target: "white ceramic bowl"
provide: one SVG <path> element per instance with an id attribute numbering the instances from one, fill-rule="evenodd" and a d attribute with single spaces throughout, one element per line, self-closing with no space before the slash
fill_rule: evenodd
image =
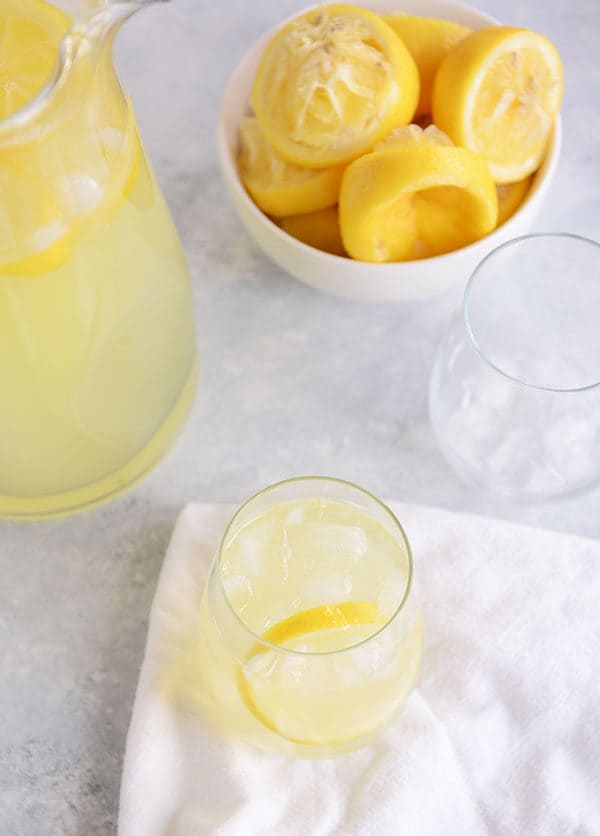
<path id="1" fill-rule="evenodd" d="M 238 148 L 238 126 L 241 117 L 249 113 L 249 101 L 254 75 L 264 48 L 283 22 L 255 43 L 233 73 L 224 95 L 219 119 L 218 142 L 220 160 L 225 182 L 241 219 L 251 235 L 268 256 L 285 270 L 303 282 L 337 296 L 368 301 L 405 301 L 436 296 L 456 287 L 464 286 L 476 266 L 486 254 L 503 242 L 528 231 L 546 195 L 558 161 L 561 141 L 561 125 L 558 117 L 545 160 L 538 172 L 525 200 L 518 210 L 506 223 L 478 242 L 447 254 L 417 261 L 377 264 L 356 261 L 322 252 L 304 244 L 287 234 L 258 209 L 245 190 L 239 176 L 236 163 Z M 423 16 L 446 18 L 476 29 L 498 22 L 475 8 L 451 0 L 368 0 L 359 4 L 378 12 L 403 11 Z"/>

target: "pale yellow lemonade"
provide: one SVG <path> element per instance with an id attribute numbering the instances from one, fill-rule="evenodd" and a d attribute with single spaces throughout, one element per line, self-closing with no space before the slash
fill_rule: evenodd
<path id="1" fill-rule="evenodd" d="M 302 756 L 329 756 L 352 749 L 364 743 L 393 717 L 416 682 L 422 651 L 422 624 L 407 545 L 392 529 L 361 508 L 329 499 L 306 498 L 274 505 L 248 521 L 223 544 L 201 604 L 199 645 L 201 677 L 206 709 L 221 729 L 267 750 Z"/>
<path id="2" fill-rule="evenodd" d="M 188 274 L 175 229 L 144 158 L 130 193 L 104 222 L 95 224 L 75 245 L 68 259 L 55 270 L 30 277 L 0 275 L 0 510 L 18 514 L 35 508 L 33 500 L 51 495 L 60 507 L 60 495 L 69 493 L 68 506 L 82 505 L 90 495 L 109 495 L 142 474 L 156 459 L 188 410 L 194 387 L 194 339 Z"/>
<path id="3" fill-rule="evenodd" d="M 114 75 L 109 44 L 99 46 L 82 40 L 63 81 L 28 121 L 0 127 L 0 516 L 43 516 L 84 507 L 116 494 L 145 473 L 159 458 L 187 412 L 193 396 L 196 363 L 189 277 L 179 239 L 142 147 L 130 103 Z M 30 19 L 69 27 L 70 19 L 47 4 L 27 0 Z M 4 34 L 16 38 L 23 26 L 6 17 Z"/>

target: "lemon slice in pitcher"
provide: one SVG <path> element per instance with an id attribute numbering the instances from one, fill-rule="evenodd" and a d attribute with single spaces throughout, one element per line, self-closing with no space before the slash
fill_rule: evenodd
<path id="1" fill-rule="evenodd" d="M 114 107 L 127 108 L 111 93 L 110 82 L 99 88 L 100 73 L 93 74 L 85 61 L 79 68 L 87 99 L 104 120 L 98 124 L 91 124 L 86 103 L 69 111 L 68 118 L 56 118 L 56 108 L 51 99 L 52 116 L 41 113 L 34 124 L 44 126 L 44 118 L 52 128 L 32 142 L 25 127 L 21 135 L 19 126 L 9 132 L 10 146 L 0 152 L 0 274 L 18 277 L 36 276 L 56 270 L 70 258 L 79 237 L 93 225 L 115 211 L 129 195 L 138 177 L 141 150 L 133 117 L 119 116 Z M 67 14 L 44 0 L 3 0 L 0 4 L 0 118 L 7 118 L 35 97 L 49 80 L 58 59 L 60 44 L 73 21 Z M 109 126 L 124 123 L 123 132 Z"/>
<path id="2" fill-rule="evenodd" d="M 352 701 L 344 700 L 334 716 L 331 711 L 331 683 L 322 683 L 320 668 L 305 671 L 303 653 L 325 653 L 351 647 L 369 637 L 385 622 L 376 605 L 366 602 L 347 602 L 317 607 L 297 613 L 274 625 L 262 637 L 271 643 L 296 652 L 292 657 L 266 645 L 257 643 L 249 653 L 246 664 L 238 673 L 238 688 L 242 701 L 251 713 L 268 729 L 291 742 L 309 745 L 334 745 L 353 739 L 372 730 L 379 722 L 379 718 L 370 714 L 366 719 L 360 705 L 354 708 Z M 307 682 L 311 674 L 315 681 Z"/>
<path id="3" fill-rule="evenodd" d="M 66 13 L 43 0 L 4 0 L 0 6 L 0 119 L 7 118 L 37 95 L 49 79 L 57 60 L 59 44 L 69 28 L 72 20 Z"/>
<path id="4" fill-rule="evenodd" d="M 395 126 L 408 123 L 413 116 L 419 95 L 418 71 L 410 53 L 391 27 L 375 14 L 352 5 L 334 4 L 320 6 L 294 19 L 280 30 L 266 48 L 255 76 L 252 95 L 252 104 L 257 118 L 269 142 L 283 158 L 298 165 L 321 168 L 352 160 L 368 149 Z"/>
<path id="5" fill-rule="evenodd" d="M 14 149 L 0 154 L 0 263 L 0 271 L 14 275 L 32 275 L 53 269 L 65 261 L 70 251 L 70 238 L 68 229 L 58 218 L 53 198 L 41 191 L 38 174 L 32 164 Z M 59 46 L 71 23 L 71 19 L 65 12 L 42 0 L 3 0 L 0 9 L 0 120 L 9 117 L 35 97 L 49 80 L 58 57 Z M 14 259 L 10 257 L 23 250 L 28 252 L 27 257 Z"/>
<path id="6" fill-rule="evenodd" d="M 441 63 L 433 85 L 433 120 L 456 144 L 480 153 L 487 160 L 493 179 L 500 183 L 522 180 L 536 170 L 544 157 L 548 139 L 561 103 L 563 90 L 563 71 L 560 57 L 553 43 L 540 34 L 529 30 L 500 26 L 481 29 L 470 34 L 451 50 Z"/>

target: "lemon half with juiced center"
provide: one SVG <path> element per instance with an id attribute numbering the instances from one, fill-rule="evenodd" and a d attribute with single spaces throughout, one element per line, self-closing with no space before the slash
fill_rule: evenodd
<path id="1" fill-rule="evenodd" d="M 240 123 L 240 153 L 238 158 L 241 176 L 245 186 L 258 207 L 268 214 L 275 217 L 285 217 L 315 212 L 337 204 L 343 167 L 337 166 L 321 170 L 299 166 L 285 161 L 268 143 L 256 119 L 252 117 L 243 117 Z"/>
<path id="2" fill-rule="evenodd" d="M 394 132 L 371 153 L 363 156 L 349 165 L 343 177 L 339 204 L 342 239 L 347 252 L 355 259 L 371 262 L 402 261 L 429 257 L 449 252 L 478 240 L 493 230 L 497 222 L 498 208 L 496 188 L 483 157 L 467 149 L 455 147 L 446 135 L 433 126 L 423 131 L 418 125 L 410 125 Z"/>
<path id="3" fill-rule="evenodd" d="M 277 33 L 265 50 L 255 77 L 252 95 L 252 105 L 265 136 L 283 158 L 299 165 L 320 168 L 352 160 L 368 149 L 395 126 L 408 123 L 414 114 L 419 94 L 418 72 L 414 61 L 404 44 L 391 28 L 375 14 L 352 5 L 334 4 L 319 7 L 294 19 Z"/>
<path id="4" fill-rule="evenodd" d="M 440 66 L 434 82 L 433 101 L 433 120 L 457 144 L 482 154 L 487 161 L 494 180 L 501 183 L 521 180 L 536 170 L 544 157 L 549 137 L 561 104 L 563 89 L 563 71 L 560 57 L 554 45 L 541 34 L 525 29 L 498 26 L 477 30 L 466 37 L 446 55 Z"/>

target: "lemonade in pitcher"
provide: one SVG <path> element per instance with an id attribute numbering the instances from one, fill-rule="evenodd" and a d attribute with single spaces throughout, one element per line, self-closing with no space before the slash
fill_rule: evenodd
<path id="1" fill-rule="evenodd" d="M 416 591 L 410 548 L 402 528 L 391 512 L 370 494 L 344 481 L 322 478 L 300 478 L 268 488 L 243 506 L 230 523 L 212 568 L 201 605 L 196 648 L 201 686 L 197 692 L 208 715 L 226 732 L 268 750 L 307 757 L 335 755 L 361 746 L 392 719 L 415 684 L 420 665 L 422 648 L 422 620 Z"/>
<path id="2" fill-rule="evenodd" d="M 41 0 L 0 0 L 0 516 L 33 517 L 67 512 L 102 501 L 129 486 L 158 460 L 186 415 L 193 396 L 196 370 L 194 333 L 189 278 L 179 239 L 142 147 L 131 105 L 114 72 L 112 42 L 122 21 L 151 0 L 83 4 L 88 16 L 74 20 L 67 10 Z"/>

